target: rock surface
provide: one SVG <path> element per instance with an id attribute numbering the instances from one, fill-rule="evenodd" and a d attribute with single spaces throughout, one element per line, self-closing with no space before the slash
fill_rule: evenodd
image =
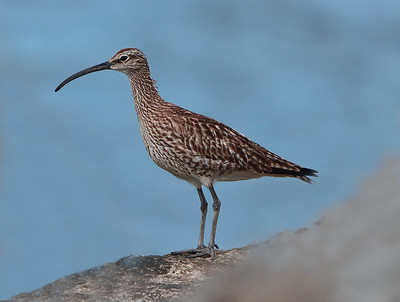
<path id="1" fill-rule="evenodd" d="M 267 249 L 259 249 L 256 254 L 224 272 L 210 282 L 206 281 L 204 287 L 196 296 L 186 300 L 191 302 L 220 301 L 237 302 L 241 301 L 252 302 L 258 301 L 281 302 L 305 301 L 310 302 L 347 302 L 360 301 L 367 302 L 400 301 L 400 163 L 397 159 L 385 162 L 384 167 L 364 184 L 355 198 L 349 202 L 327 212 L 319 223 L 302 232 L 281 234 Z"/>
<path id="2" fill-rule="evenodd" d="M 248 248 L 225 251 L 216 251 L 217 256 L 215 261 L 211 261 L 209 257 L 205 258 L 188 258 L 188 254 L 157 256 L 130 256 L 122 258 L 116 262 L 107 264 L 65 277 L 32 292 L 20 294 L 9 299 L 8 301 L 172 301 L 194 290 L 215 272 L 223 270 L 227 267 L 232 266 L 245 254 Z"/>
<path id="3" fill-rule="evenodd" d="M 381 171 L 375 174 L 361 189 L 357 197 L 347 203 L 329 211 L 320 222 L 308 229 L 303 229 L 293 233 L 285 232 L 266 243 L 225 251 L 217 251 L 216 260 L 212 261 L 208 258 L 188 258 L 186 254 L 158 256 L 130 256 L 111 263 L 63 278 L 34 291 L 12 297 L 7 301 L 186 301 L 196 302 L 209 301 L 267 301 L 278 302 L 305 301 L 309 302 L 360 301 L 367 302 L 400 301 L 400 162 L 396 159 L 387 162 Z"/>

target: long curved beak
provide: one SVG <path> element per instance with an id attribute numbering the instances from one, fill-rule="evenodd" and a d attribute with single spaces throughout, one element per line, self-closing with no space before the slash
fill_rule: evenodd
<path id="1" fill-rule="evenodd" d="M 85 75 L 91 73 L 103 70 L 110 69 L 110 68 L 112 64 L 108 61 L 107 61 L 100 64 L 87 68 L 72 75 L 59 84 L 55 90 L 56 93 L 59 90 L 68 83 L 73 80 L 80 77 Z"/>

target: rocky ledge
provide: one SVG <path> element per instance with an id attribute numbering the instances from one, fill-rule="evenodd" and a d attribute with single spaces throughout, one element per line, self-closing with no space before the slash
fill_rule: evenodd
<path id="1" fill-rule="evenodd" d="M 319 223 L 308 228 L 293 233 L 285 232 L 264 243 L 256 244 L 242 248 L 216 252 L 216 260 L 212 261 L 208 258 L 188 258 L 186 254 L 158 256 L 130 256 L 111 263 L 65 277 L 39 289 L 12 297 L 8 301 L 187 301 L 195 302 L 206 301 L 260 301 L 283 302 L 305 301 L 309 302 L 360 301 L 376 302 L 387 301 L 400 301 L 400 162 L 396 158 L 389 161 L 361 187 L 357 196 L 350 201 L 327 212 Z"/>

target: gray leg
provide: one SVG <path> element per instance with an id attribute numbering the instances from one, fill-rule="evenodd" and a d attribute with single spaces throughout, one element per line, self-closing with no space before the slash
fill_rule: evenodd
<path id="1" fill-rule="evenodd" d="M 201 218 L 199 240 L 198 245 L 196 249 L 189 249 L 170 253 L 174 255 L 184 254 L 186 253 L 191 254 L 189 257 L 193 258 L 198 257 L 202 257 L 206 255 L 210 255 L 212 260 L 216 259 L 215 258 L 215 250 L 214 252 L 215 244 L 215 237 L 216 229 L 219 213 L 220 205 L 221 203 L 218 198 L 214 190 L 213 185 L 209 189 L 213 198 L 213 208 L 214 212 L 212 226 L 211 235 L 209 244 L 207 248 L 204 245 L 204 233 L 207 211 L 208 204 L 206 200 L 201 187 L 197 189 L 198 193 L 201 203 L 201 211 L 202 215 Z"/>
<path id="2" fill-rule="evenodd" d="M 199 239 L 197 247 L 199 249 L 201 249 L 205 248 L 204 241 L 204 234 L 206 219 L 208 204 L 206 200 L 201 187 L 197 189 L 197 190 L 201 203 L 201 208 L 200 206 L 201 212 L 201 217 L 200 228 Z"/>
<path id="3" fill-rule="evenodd" d="M 214 253 L 215 242 L 216 230 L 220 208 L 221 203 L 212 185 L 209 188 L 211 194 L 213 199 L 213 211 L 214 209 L 213 217 L 211 233 L 210 239 L 208 247 L 210 249 L 211 259 L 214 260 L 215 258 L 215 251 Z"/>

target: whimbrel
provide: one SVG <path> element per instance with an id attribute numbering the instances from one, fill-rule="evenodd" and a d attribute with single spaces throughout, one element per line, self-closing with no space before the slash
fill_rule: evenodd
<path id="1" fill-rule="evenodd" d="M 63 81 L 55 90 L 56 92 L 69 82 L 79 77 L 93 72 L 110 69 L 122 72 L 128 76 L 131 86 L 140 129 L 145 147 L 151 158 L 157 165 L 175 176 L 192 184 L 197 190 L 200 200 L 201 217 L 199 238 L 197 248 L 192 250 L 195 256 L 210 254 L 213 260 L 215 256 L 215 238 L 217 224 L 221 203 L 214 189 L 214 183 L 218 181 L 234 181 L 258 178 L 266 176 L 281 177 L 294 177 L 309 183 L 313 182 L 306 176 L 316 176 L 317 171 L 303 167 L 288 161 L 269 151 L 228 126 L 209 117 L 195 113 L 163 100 L 159 94 L 155 82 L 151 77 L 148 63 L 146 57 L 138 48 L 126 48 L 119 51 L 108 61 L 83 70 L 74 74 Z M 204 244 L 204 234 L 208 204 L 202 190 L 202 186 L 208 187 L 213 199 L 213 217 L 210 240 L 207 248 Z"/>

